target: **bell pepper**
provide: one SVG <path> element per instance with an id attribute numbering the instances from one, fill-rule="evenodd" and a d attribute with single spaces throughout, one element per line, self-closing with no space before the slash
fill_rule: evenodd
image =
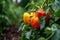
<path id="1" fill-rule="evenodd" d="M 38 18 L 43 17 L 41 16 L 46 16 L 46 13 L 41 9 L 36 12 L 38 16 Z"/>
<path id="2" fill-rule="evenodd" d="M 45 21 L 48 22 L 49 21 L 51 12 L 49 11 L 48 11 Z"/>
<path id="3" fill-rule="evenodd" d="M 30 14 L 27 12 L 25 12 L 23 16 L 23 20 L 25 24 L 30 24 Z"/>
<path id="4" fill-rule="evenodd" d="M 40 22 L 38 17 L 34 16 L 31 18 L 31 26 L 36 29 L 39 29 L 40 27 Z"/>

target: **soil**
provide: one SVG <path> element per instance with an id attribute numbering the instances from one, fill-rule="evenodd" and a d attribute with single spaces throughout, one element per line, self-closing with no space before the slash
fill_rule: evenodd
<path id="1" fill-rule="evenodd" d="M 3 31 L 3 34 L 1 34 L 0 39 L 1 40 L 20 40 L 20 38 L 22 31 L 18 32 L 16 31 L 18 31 L 18 27 L 16 26 L 11 26 L 9 30 L 8 31 L 6 30 Z"/>

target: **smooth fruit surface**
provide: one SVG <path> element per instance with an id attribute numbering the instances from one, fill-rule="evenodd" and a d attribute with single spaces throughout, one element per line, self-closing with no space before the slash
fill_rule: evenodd
<path id="1" fill-rule="evenodd" d="M 36 29 L 39 29 L 40 27 L 40 22 L 38 17 L 35 16 L 31 18 L 31 26 Z"/>
<path id="2" fill-rule="evenodd" d="M 30 24 L 30 14 L 26 12 L 25 14 L 24 12 L 23 19 L 24 23 L 26 24 Z"/>
<path id="3" fill-rule="evenodd" d="M 44 11 L 38 10 L 40 11 L 37 11 L 38 18 L 43 17 L 41 16 L 46 16 L 46 13 Z"/>

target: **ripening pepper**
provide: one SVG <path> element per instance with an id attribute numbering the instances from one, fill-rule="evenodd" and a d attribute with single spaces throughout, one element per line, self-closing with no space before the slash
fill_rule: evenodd
<path id="1" fill-rule="evenodd" d="M 41 9 L 36 12 L 38 17 L 39 18 L 43 16 L 46 16 L 46 13 Z"/>
<path id="2" fill-rule="evenodd" d="M 51 12 L 49 11 L 48 11 L 45 21 L 48 22 L 49 21 Z"/>
<path id="3" fill-rule="evenodd" d="M 25 24 L 30 24 L 30 14 L 27 12 L 26 11 L 23 15 L 23 20 Z"/>
<path id="4" fill-rule="evenodd" d="M 31 18 L 31 26 L 36 29 L 39 29 L 40 27 L 40 22 L 38 17 L 34 16 Z"/>

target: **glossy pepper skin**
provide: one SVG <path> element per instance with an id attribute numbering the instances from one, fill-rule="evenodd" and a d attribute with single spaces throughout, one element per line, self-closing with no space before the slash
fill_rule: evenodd
<path id="1" fill-rule="evenodd" d="M 37 13 L 38 17 L 39 18 L 43 16 L 46 16 L 46 13 L 43 11 L 39 10 L 35 13 Z"/>
<path id="2" fill-rule="evenodd" d="M 25 12 L 23 16 L 23 20 L 25 24 L 30 24 L 30 14 L 27 12 Z"/>
<path id="3" fill-rule="evenodd" d="M 40 27 L 40 22 L 38 17 L 34 16 L 31 18 L 31 26 L 35 29 L 39 29 Z"/>
<path id="4" fill-rule="evenodd" d="M 48 11 L 45 21 L 48 22 L 49 21 L 51 12 L 49 11 Z"/>

